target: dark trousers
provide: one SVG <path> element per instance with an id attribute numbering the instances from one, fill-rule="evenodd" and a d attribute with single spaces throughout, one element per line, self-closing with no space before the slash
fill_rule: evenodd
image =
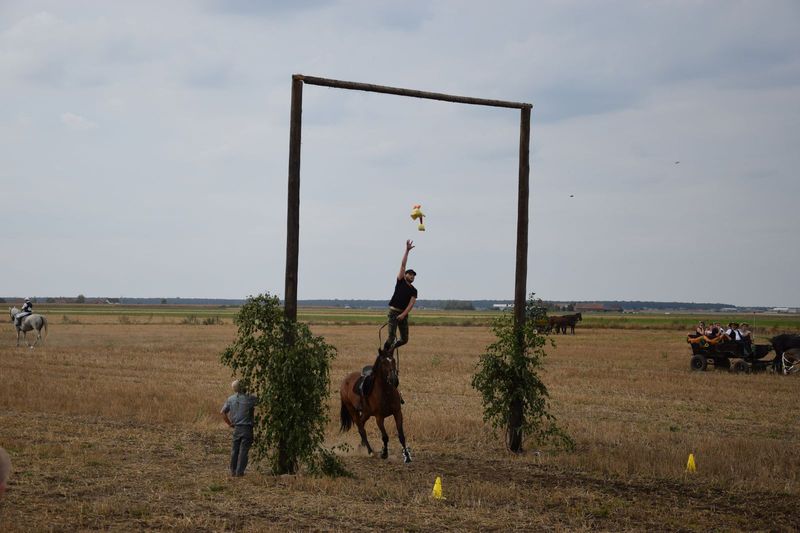
<path id="1" fill-rule="evenodd" d="M 384 349 L 387 350 L 399 347 L 407 343 L 409 338 L 408 316 L 403 320 L 398 320 L 398 315 L 402 313 L 391 308 L 388 314 L 388 337 L 384 345 Z M 397 338 L 397 332 L 398 328 L 400 333 L 400 338 Z"/>
<path id="2" fill-rule="evenodd" d="M 231 475 L 239 476 L 243 475 L 248 463 L 248 453 L 253 441 L 253 427 L 250 425 L 238 425 L 234 427 L 230 466 Z"/>

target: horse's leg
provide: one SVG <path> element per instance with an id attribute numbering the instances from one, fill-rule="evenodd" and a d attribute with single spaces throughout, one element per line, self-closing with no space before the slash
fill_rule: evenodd
<path id="1" fill-rule="evenodd" d="M 389 438 L 384 424 L 384 417 L 380 416 L 376 416 L 376 422 L 381 432 L 383 445 L 381 456 L 382 459 L 387 459 L 388 455 L 388 442 Z"/>
<path id="2" fill-rule="evenodd" d="M 411 463 L 411 454 L 410 449 L 406 446 L 406 442 L 404 433 L 403 428 L 403 417 L 401 409 L 400 410 L 399 405 L 394 414 L 395 421 L 398 433 L 398 438 L 402 447 L 402 450 L 404 463 Z"/>
<path id="3" fill-rule="evenodd" d="M 365 429 L 365 422 L 367 418 L 363 415 L 359 416 L 357 412 L 354 418 L 355 419 L 358 431 L 361 437 L 361 445 L 366 447 L 369 455 L 373 455 L 373 450 L 370 445 L 368 441 Z"/>
<path id="4" fill-rule="evenodd" d="M 19 329 L 17 329 L 17 339 L 16 346 L 19 347 L 19 343 L 21 330 Z"/>

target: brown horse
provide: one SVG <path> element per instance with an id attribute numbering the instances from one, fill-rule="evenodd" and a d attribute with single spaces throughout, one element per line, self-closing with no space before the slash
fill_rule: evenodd
<path id="1" fill-rule="evenodd" d="M 404 463 L 412 462 L 410 450 L 406 445 L 403 429 L 403 420 L 400 395 L 397 389 L 399 382 L 396 360 L 391 350 L 378 349 L 378 355 L 372 368 L 372 384 L 369 390 L 365 389 L 365 393 L 362 397 L 356 388 L 361 375 L 358 371 L 347 375 L 342 382 L 340 388 L 341 405 L 340 414 L 342 432 L 349 431 L 354 421 L 361 437 L 361 445 L 366 446 L 368 453 L 372 456 L 373 450 L 368 442 L 364 425 L 369 418 L 374 416 L 382 435 L 383 447 L 380 457 L 385 460 L 388 456 L 388 435 L 385 428 L 384 419 L 390 416 L 394 417 L 402 450 Z"/>
<path id="2" fill-rule="evenodd" d="M 797 373 L 800 369 L 800 335 L 792 334 L 781 334 L 770 339 L 770 342 L 774 349 L 776 354 L 773 367 L 785 374 Z"/>
<path id="3" fill-rule="evenodd" d="M 575 326 L 577 322 L 582 320 L 581 312 L 569 315 L 548 317 L 548 325 L 550 329 L 555 328 L 556 333 L 562 332 L 560 333 L 566 334 L 567 327 L 571 328 L 571 333 L 575 335 Z"/>

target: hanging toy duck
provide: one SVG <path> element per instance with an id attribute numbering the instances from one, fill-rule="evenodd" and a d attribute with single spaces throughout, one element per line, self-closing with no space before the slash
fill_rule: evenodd
<path id="1" fill-rule="evenodd" d="M 425 231 L 425 227 L 423 221 L 423 217 L 425 216 L 421 211 L 421 207 L 419 204 L 415 204 L 412 209 L 411 216 L 412 220 L 419 220 L 418 231 Z"/>

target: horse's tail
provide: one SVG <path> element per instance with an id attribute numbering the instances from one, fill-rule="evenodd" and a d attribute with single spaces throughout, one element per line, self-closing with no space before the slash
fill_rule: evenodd
<path id="1" fill-rule="evenodd" d="M 348 410 L 345 405 L 344 400 L 341 401 L 340 418 L 341 424 L 340 428 L 340 432 L 346 432 L 352 427 L 353 421 Z"/>
<path id="2" fill-rule="evenodd" d="M 45 338 L 47 337 L 48 330 L 48 326 L 47 319 L 46 317 L 42 315 L 43 327 L 44 333 L 46 334 L 42 337 Z"/>

